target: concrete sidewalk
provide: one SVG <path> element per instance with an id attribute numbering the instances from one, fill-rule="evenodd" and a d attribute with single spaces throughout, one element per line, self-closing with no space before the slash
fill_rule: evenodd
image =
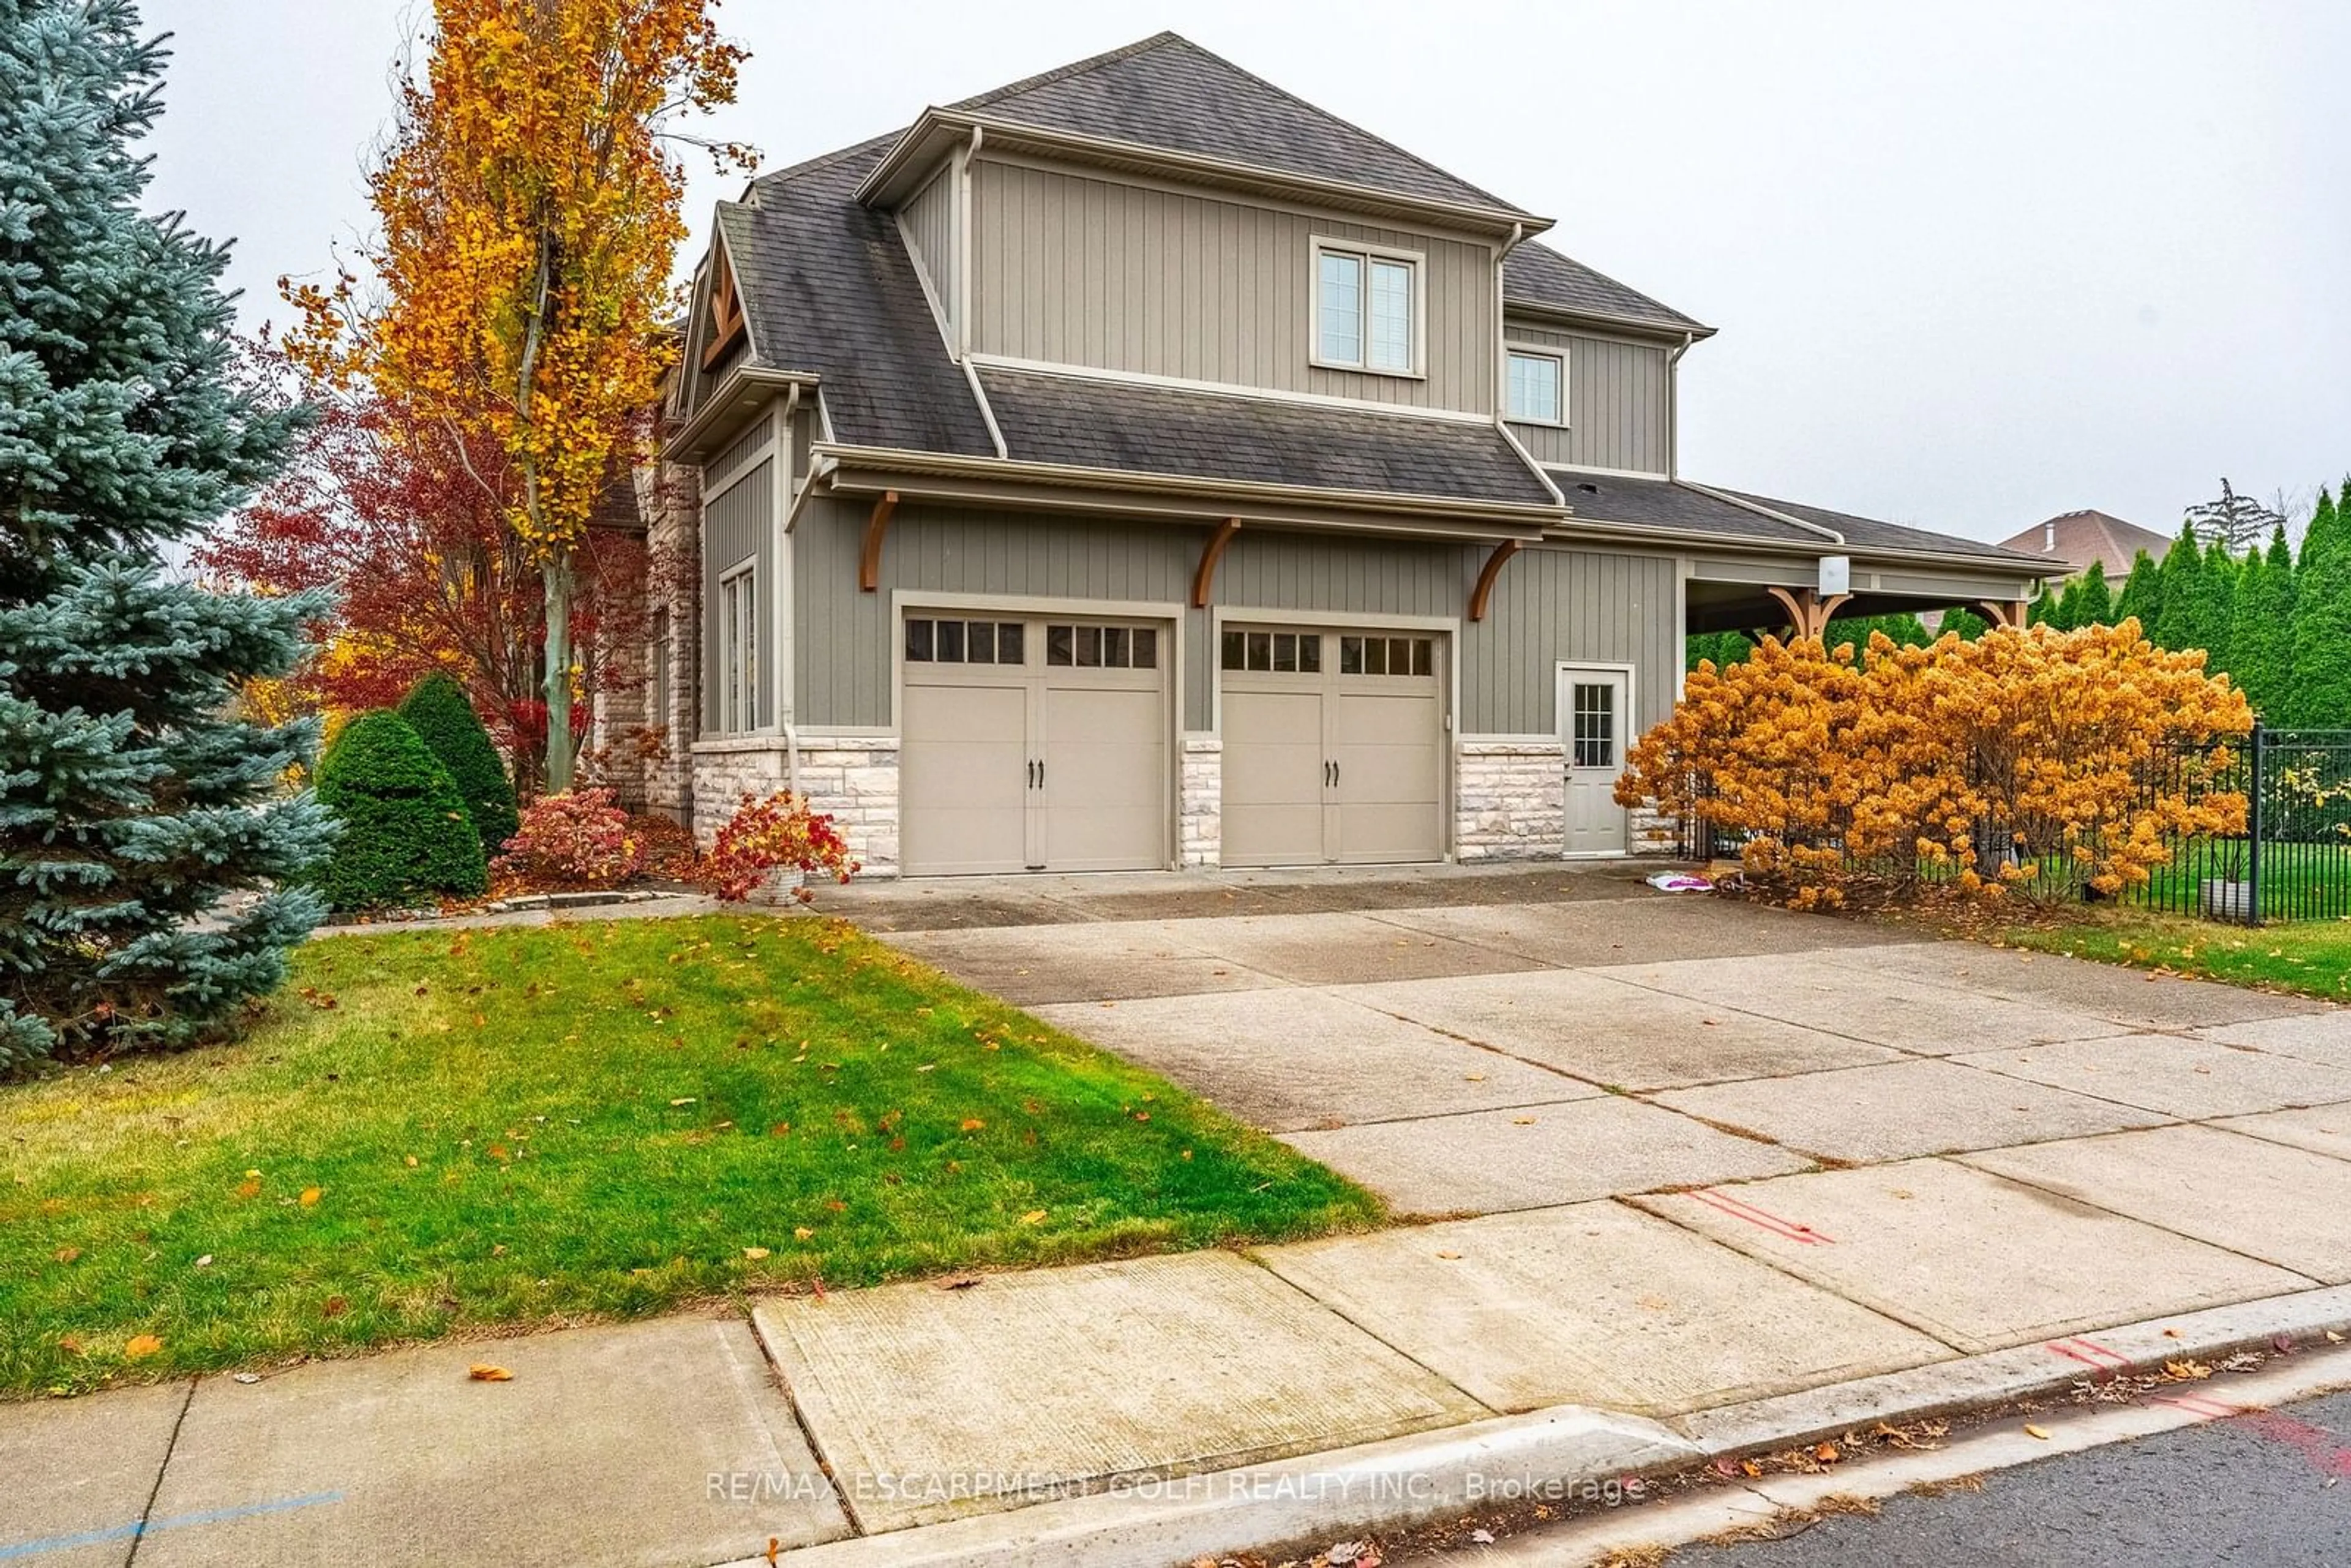
<path id="1" fill-rule="evenodd" d="M 1459 1507 L 1464 1476 L 1603 1477 L 1886 1415 L 1999 1397 L 2107 1367 L 2351 1323 L 2351 1013 L 2296 1000 L 1641 891 L 1592 877 L 1561 894 L 1467 875 L 1444 880 L 1446 897 L 1204 888 L 1198 918 L 1134 917 L 1099 886 L 1014 906 L 967 890 L 900 945 L 1184 1080 L 1434 1221 L 1321 1241 L 762 1301 L 748 1319 L 695 1317 L 451 1346 L 0 1410 L 0 1563 L 706 1563 L 807 1552 L 810 1563 L 1160 1562 Z M 1227 892 L 1321 907 L 1219 913 Z M 915 887 L 872 902 L 883 915 L 925 908 Z M 512 1382 L 469 1381 L 474 1360 L 508 1366 Z"/>

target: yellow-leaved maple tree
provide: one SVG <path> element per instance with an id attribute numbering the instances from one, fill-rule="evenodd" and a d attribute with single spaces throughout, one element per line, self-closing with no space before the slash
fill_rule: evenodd
<path id="1" fill-rule="evenodd" d="M 570 608 L 573 559 L 601 495 L 647 453 L 653 408 L 675 346 L 662 327 L 677 304 L 670 281 L 683 223 L 684 168 L 668 151 L 674 118 L 732 102 L 743 51 L 718 34 L 708 0 L 435 0 L 422 78 L 403 82 L 395 131 L 370 182 L 381 233 L 364 252 L 381 297 L 360 303 L 354 277 L 286 290 L 306 319 L 288 345 L 304 368 L 337 376 L 367 375 L 382 393 L 458 432 L 489 432 L 513 472 L 475 477 L 507 499 L 510 525 L 544 580 L 548 789 L 567 789 L 573 765 Z M 702 141 L 724 165 L 751 166 L 747 148 Z"/>
<path id="2" fill-rule="evenodd" d="M 1799 905 L 1841 903 L 1846 882 L 1861 874 L 1902 887 L 1934 879 L 1970 892 L 2026 884 L 2115 894 L 2168 863 L 2179 838 L 2243 832 L 2248 802 L 2227 784 L 2233 742 L 2251 731 L 2251 708 L 2227 679 L 2206 674 L 2203 653 L 2158 650 L 2131 619 L 2117 626 L 1993 631 L 1972 643 L 1949 634 L 1927 648 L 1903 647 L 1875 632 L 1865 649 L 1766 639 L 1750 660 L 1721 669 L 1701 662 L 1672 716 L 1633 747 L 1615 792 L 1619 802 L 1708 821 L 1742 836 L 1741 861 L 1757 877 L 1787 884 Z"/>

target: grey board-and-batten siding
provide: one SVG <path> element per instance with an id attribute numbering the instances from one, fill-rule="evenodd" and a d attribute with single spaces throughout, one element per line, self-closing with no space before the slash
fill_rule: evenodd
<path id="1" fill-rule="evenodd" d="M 1560 661 L 1631 664 L 1636 673 L 1636 722 L 1645 729 L 1669 711 L 1682 654 L 1674 558 L 1541 545 L 1523 550 L 1501 570 L 1487 621 L 1467 622 L 1468 600 L 1491 546 L 1242 529 L 1224 554 L 1213 596 L 1226 609 L 1281 610 L 1311 625 L 1318 614 L 1458 619 L 1459 730 L 1470 734 L 1553 734 L 1555 669 Z M 805 728 L 883 727 L 893 724 L 893 592 L 1149 603 L 1183 621 L 1182 724 L 1189 731 L 1211 727 L 1216 674 L 1211 612 L 1188 608 L 1190 585 L 1207 527 L 903 504 L 894 512 L 883 553 L 879 591 L 861 592 L 856 570 L 870 504 L 820 497 L 805 506 L 794 534 L 794 593 L 799 631 L 795 719 Z"/>
<path id="2" fill-rule="evenodd" d="M 1566 426 L 1511 423 L 1511 432 L 1540 463 L 1664 475 L 1671 469 L 1672 373 L 1668 350 L 1659 346 L 1573 333 L 1512 321 L 1506 324 L 1505 336 L 1511 345 L 1565 356 Z"/>
<path id="3" fill-rule="evenodd" d="M 707 653 L 701 696 L 703 730 L 710 734 L 719 733 L 719 679 L 723 678 L 725 643 L 719 622 L 721 608 L 720 582 L 747 559 L 757 561 L 757 668 L 760 673 L 758 721 L 762 727 L 775 722 L 773 697 L 765 674 L 775 667 L 773 522 L 774 490 L 772 460 L 763 460 L 705 504 L 702 562 L 702 646 Z"/>

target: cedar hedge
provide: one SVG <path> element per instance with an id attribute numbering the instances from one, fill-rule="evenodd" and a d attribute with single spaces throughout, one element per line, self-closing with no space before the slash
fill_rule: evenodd
<path id="1" fill-rule="evenodd" d="M 495 747 L 460 684 L 447 672 L 434 672 L 417 683 L 396 710 L 452 775 L 486 857 L 496 857 L 518 830 L 519 821 L 516 795 Z"/>
<path id="2" fill-rule="evenodd" d="M 409 724 L 393 712 L 378 709 L 357 716 L 346 727 L 319 764 L 316 796 L 343 825 L 334 853 L 316 873 L 318 886 L 336 909 L 350 911 L 429 902 L 443 894 L 475 897 L 486 890 L 486 870 L 483 850 L 454 778 Z"/>

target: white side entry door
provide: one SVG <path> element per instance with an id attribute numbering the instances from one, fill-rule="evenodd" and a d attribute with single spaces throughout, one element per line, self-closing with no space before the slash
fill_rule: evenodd
<path id="1" fill-rule="evenodd" d="M 1631 677 L 1625 669 L 1562 664 L 1557 671 L 1557 715 L 1563 753 L 1563 852 L 1568 858 L 1621 856 L 1628 852 L 1628 816 L 1614 797 L 1614 785 L 1622 771 L 1631 712 Z"/>

